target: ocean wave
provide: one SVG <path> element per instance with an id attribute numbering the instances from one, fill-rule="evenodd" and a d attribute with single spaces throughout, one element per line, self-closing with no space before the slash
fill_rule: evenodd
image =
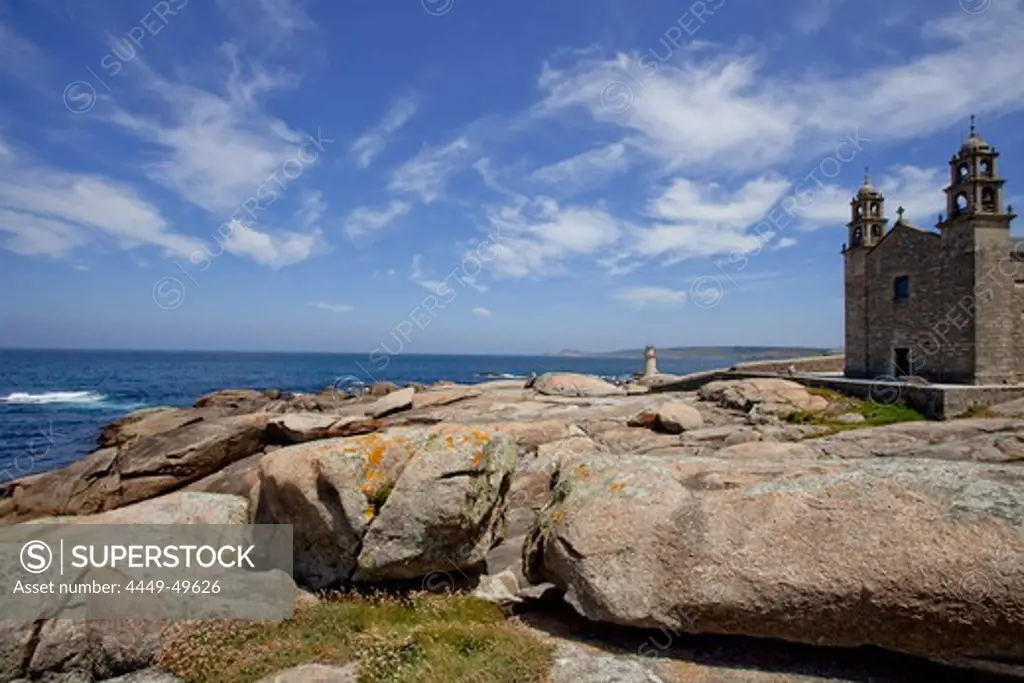
<path id="1" fill-rule="evenodd" d="M 83 404 L 95 404 L 106 400 L 106 395 L 91 391 L 56 391 L 37 394 L 22 392 L 15 392 L 0 398 L 0 402 L 11 404 L 49 404 L 60 403 Z"/>
<path id="2" fill-rule="evenodd" d="M 487 379 L 526 379 L 528 375 L 510 373 L 490 372 L 478 372 L 475 376 Z"/>

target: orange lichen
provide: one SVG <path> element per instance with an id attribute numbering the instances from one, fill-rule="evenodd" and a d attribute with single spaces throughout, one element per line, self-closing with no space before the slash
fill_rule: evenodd
<path id="1" fill-rule="evenodd" d="M 591 473 L 589 468 L 584 464 L 580 464 L 575 467 L 574 472 L 576 475 L 582 479 L 586 479 L 590 477 Z"/>
<path id="2" fill-rule="evenodd" d="M 614 482 L 608 486 L 610 491 L 615 492 L 620 492 L 626 489 L 626 482 Z"/>

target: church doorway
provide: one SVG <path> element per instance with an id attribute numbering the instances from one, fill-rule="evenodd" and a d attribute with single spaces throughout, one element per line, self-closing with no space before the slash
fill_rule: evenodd
<path id="1" fill-rule="evenodd" d="M 911 375 L 911 371 L 909 355 L 909 349 L 905 348 L 896 348 L 894 351 L 894 361 L 895 369 L 894 373 L 896 377 L 903 377 Z"/>

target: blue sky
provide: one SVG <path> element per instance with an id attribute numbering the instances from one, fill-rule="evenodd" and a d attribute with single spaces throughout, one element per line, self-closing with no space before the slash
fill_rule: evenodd
<path id="1" fill-rule="evenodd" d="M 645 345 L 734 344 L 842 345 L 842 246 L 851 197 L 869 165 L 892 218 L 899 204 L 913 223 L 931 228 L 943 209 L 947 162 L 974 112 L 982 135 L 1000 149 L 1008 197 L 1024 205 L 1024 4 L 1019 0 L 799 0 L 781 4 L 750 0 L 572 0 L 218 1 L 26 0 L 0 6 L 0 346 L 340 351 L 469 352 L 543 353 L 566 347 L 601 350 Z M 804 199 L 788 214 L 777 208 L 795 192 Z"/>

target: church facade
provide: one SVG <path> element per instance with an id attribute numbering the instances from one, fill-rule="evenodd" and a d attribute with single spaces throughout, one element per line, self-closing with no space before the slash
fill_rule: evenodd
<path id="1" fill-rule="evenodd" d="M 972 119 L 970 135 L 951 159 L 946 214 L 940 215 L 935 231 L 918 228 L 905 219 L 902 206 L 892 227 L 886 216 L 885 199 L 867 177 L 852 201 L 847 243 L 843 247 L 845 286 L 845 374 L 849 377 L 917 376 L 933 382 L 972 384 L 1024 383 L 1024 240 L 1018 248 L 1009 234 L 1014 208 L 1004 205 L 1004 180 L 999 176 L 998 151 L 979 136 Z"/>

